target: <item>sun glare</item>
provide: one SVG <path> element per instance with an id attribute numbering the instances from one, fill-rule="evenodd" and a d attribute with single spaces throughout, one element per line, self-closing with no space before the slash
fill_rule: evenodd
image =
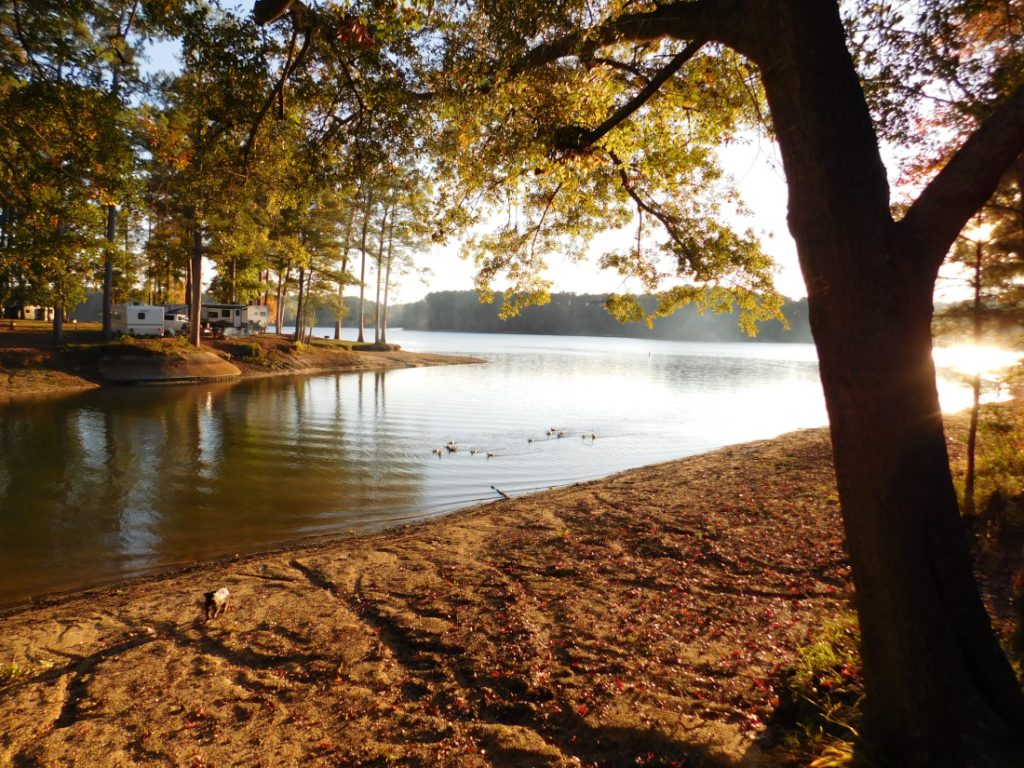
<path id="1" fill-rule="evenodd" d="M 985 377 L 1005 371 L 1021 361 L 1022 356 L 1021 352 L 998 347 L 966 345 L 938 347 L 933 350 L 933 358 L 937 367 L 952 370 L 958 373 L 971 376 L 978 375 Z"/>

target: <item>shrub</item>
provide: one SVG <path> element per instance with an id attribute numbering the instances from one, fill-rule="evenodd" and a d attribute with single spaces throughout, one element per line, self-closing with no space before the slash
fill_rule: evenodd
<path id="1" fill-rule="evenodd" d="M 228 352 L 234 357 L 248 359 L 257 359 L 263 357 L 263 349 L 257 342 L 239 342 L 228 345 L 224 345 L 223 349 Z"/>

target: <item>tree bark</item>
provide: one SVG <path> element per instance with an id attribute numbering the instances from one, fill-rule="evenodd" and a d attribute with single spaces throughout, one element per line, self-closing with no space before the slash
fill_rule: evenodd
<path id="1" fill-rule="evenodd" d="M 306 279 L 306 268 L 300 265 L 299 270 L 297 301 L 295 321 L 295 327 L 293 335 L 293 340 L 300 343 L 303 339 L 304 327 L 303 319 L 304 303 L 304 291 Z"/>
<path id="2" fill-rule="evenodd" d="M 347 271 L 351 238 L 351 233 L 354 216 L 354 207 L 350 206 L 348 210 L 342 253 L 341 275 L 339 276 L 338 287 L 338 313 L 336 317 L 334 340 L 340 340 L 342 336 L 342 316 L 344 309 L 343 299 L 344 285 L 344 277 Z"/>
<path id="3" fill-rule="evenodd" d="M 381 311 L 382 269 L 382 264 L 384 255 L 385 233 L 390 206 L 385 205 L 380 228 L 378 244 L 378 252 L 376 260 L 377 265 L 375 302 L 374 333 L 375 344 L 381 343 L 381 322 L 382 318 Z"/>
<path id="4" fill-rule="evenodd" d="M 63 309 L 59 306 L 55 306 L 53 309 L 53 317 L 52 322 L 54 342 L 58 347 L 62 345 L 64 340 L 63 329 L 63 319 L 64 321 Z"/>
<path id="5" fill-rule="evenodd" d="M 365 299 L 365 282 L 367 235 L 372 204 L 372 195 L 367 191 L 365 201 L 361 233 L 361 254 L 360 277 L 359 308 L 359 327 L 357 340 L 360 344 L 365 341 L 365 315 L 364 311 Z"/>
<path id="6" fill-rule="evenodd" d="M 199 223 L 195 222 L 192 234 L 193 242 L 190 264 L 189 327 L 189 343 L 198 349 L 201 345 L 201 328 L 202 316 L 201 311 L 202 257 L 203 253 L 202 228 Z"/>
<path id="7" fill-rule="evenodd" d="M 275 320 L 276 332 L 278 336 L 283 336 L 284 306 L 283 307 L 284 295 L 284 287 L 287 283 L 289 278 L 290 266 L 286 265 L 281 272 L 277 273 L 279 277 L 277 289 L 277 298 L 275 310 Z"/>
<path id="8" fill-rule="evenodd" d="M 380 339 L 380 344 L 387 344 L 386 336 L 388 320 L 388 302 L 390 283 L 390 279 L 393 255 L 393 247 L 394 225 L 395 218 L 393 214 L 389 227 L 388 246 L 386 261 L 386 268 L 384 289 L 383 312 Z"/>
<path id="9" fill-rule="evenodd" d="M 1024 766 L 1024 698 L 995 636 L 975 584 L 949 468 L 931 353 L 932 293 L 938 262 L 897 234 L 890 214 L 888 185 L 865 101 L 847 48 L 837 8 L 832 3 L 768 0 L 748 2 L 746 51 L 760 66 L 784 162 L 789 191 L 789 218 L 808 292 L 811 324 L 831 426 L 837 480 L 855 585 L 867 692 L 867 737 L 902 766 Z"/>
<path id="10" fill-rule="evenodd" d="M 112 325 L 111 320 L 112 302 L 114 242 L 116 237 L 117 209 L 115 205 L 109 203 L 106 207 L 107 218 L 106 229 L 107 248 L 104 259 L 103 294 L 102 299 L 102 337 L 104 341 L 110 341 L 112 337 Z"/>

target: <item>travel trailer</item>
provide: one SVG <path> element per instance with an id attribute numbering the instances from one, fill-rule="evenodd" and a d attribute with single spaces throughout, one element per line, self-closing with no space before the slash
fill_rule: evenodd
<path id="1" fill-rule="evenodd" d="M 145 336 L 162 336 L 164 332 L 164 321 L 165 311 L 163 307 L 149 305 L 136 301 L 127 303 L 113 305 L 111 309 L 111 327 L 114 335 Z"/>
<path id="2" fill-rule="evenodd" d="M 202 309 L 202 323 L 227 336 L 236 335 L 245 335 L 262 333 L 266 331 L 269 318 L 269 310 L 267 306 L 253 305 L 227 304 L 203 304 Z"/>
<path id="3" fill-rule="evenodd" d="M 165 306 L 164 325 L 164 334 L 169 336 L 172 335 L 179 335 L 187 333 L 188 329 L 188 314 L 169 311 Z"/>

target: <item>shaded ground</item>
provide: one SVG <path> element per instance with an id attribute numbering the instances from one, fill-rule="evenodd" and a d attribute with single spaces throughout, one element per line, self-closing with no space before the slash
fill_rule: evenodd
<path id="1" fill-rule="evenodd" d="M 0 621 L 0 661 L 13 681 L 0 691 L 0 765 L 334 766 L 341 765 L 567 766 L 572 765 L 776 765 L 762 754 L 757 741 L 778 702 L 778 674 L 826 618 L 842 608 L 849 594 L 826 432 L 816 430 L 627 473 L 595 483 L 484 507 L 419 526 L 305 550 L 247 559 L 25 610 Z M 197 601 L 202 592 L 224 585 L 234 595 L 224 617 L 204 623 Z"/>

